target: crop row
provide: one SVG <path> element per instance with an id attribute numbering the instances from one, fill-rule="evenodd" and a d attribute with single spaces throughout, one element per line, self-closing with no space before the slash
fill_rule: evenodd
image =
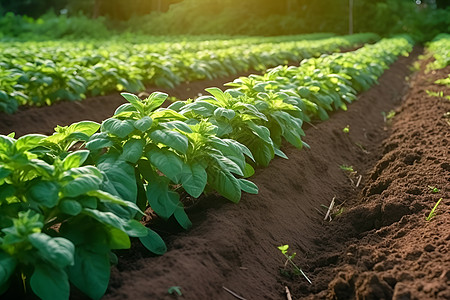
<path id="1" fill-rule="evenodd" d="M 408 53 L 412 46 L 406 38 L 384 39 L 374 45 L 367 45 L 357 51 L 307 60 L 298 67 L 278 67 L 261 76 L 242 78 L 232 83 L 233 89 L 224 92 L 216 87 L 205 90 L 211 95 L 192 100 L 174 102 L 169 108 L 160 108 L 168 95 L 156 92 L 143 100 L 132 94 L 122 93 L 128 103 L 121 105 L 112 117 L 99 124 L 87 121 L 57 128 L 52 136 L 33 134 L 14 139 L 14 133 L 0 138 L 0 292 L 6 291 L 11 281 L 22 280 L 24 285 L 42 299 L 68 299 L 70 291 L 69 282 L 93 299 L 98 299 L 105 293 L 109 279 L 110 265 L 118 259 L 111 250 L 130 248 L 130 237 L 139 237 L 144 246 L 156 254 L 163 254 L 166 249 L 164 242 L 155 232 L 138 222 L 148 205 L 162 219 L 174 219 L 184 228 L 192 226 L 180 199 L 185 196 L 197 198 L 204 193 L 216 192 L 233 202 L 239 202 L 242 192 L 257 193 L 258 187 L 247 179 L 254 174 L 254 166 L 266 166 L 275 155 L 287 158 L 280 149 L 282 138 L 300 149 L 304 144 L 301 139 L 303 121 L 318 118 L 325 119 L 328 111 L 341 108 L 356 98 L 356 93 L 368 88 L 398 55 Z"/>
<path id="2" fill-rule="evenodd" d="M 427 70 L 436 69 L 440 69 L 450 65 L 450 34 L 441 33 L 437 37 L 431 42 L 430 42 L 427 48 L 432 54 L 435 60 L 431 63 L 427 65 Z"/>
<path id="3" fill-rule="evenodd" d="M 376 40 L 377 36 L 373 34 L 359 34 L 351 36 L 335 37 L 317 40 L 302 40 L 302 36 L 285 37 L 273 38 L 262 38 L 264 42 L 258 42 L 253 38 L 238 39 L 221 41 L 187 42 L 175 43 L 125 44 L 119 41 L 112 41 L 104 44 L 84 42 L 47 42 L 5 43 L 1 45 L 0 64 L 0 111 L 11 113 L 17 110 L 19 105 L 49 105 L 58 100 L 78 100 L 90 95 L 98 95 L 116 90 L 134 92 L 142 91 L 145 84 L 153 84 L 163 87 L 173 87 L 181 82 L 234 74 L 250 69 L 263 70 L 268 67 L 339 50 L 343 48 L 350 48 L 363 43 Z"/>

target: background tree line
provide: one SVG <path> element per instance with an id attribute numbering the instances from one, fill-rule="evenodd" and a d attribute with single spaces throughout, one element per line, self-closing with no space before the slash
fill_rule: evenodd
<path id="1" fill-rule="evenodd" d="M 79 27 L 83 27 L 81 23 L 98 23 L 98 17 L 107 30 L 139 32 L 146 34 L 226 34 L 267 35 L 290 34 L 313 32 L 333 32 L 342 34 L 348 32 L 349 0 L 270 0 L 109 0 L 0 0 L 0 15 L 4 15 L 8 12 L 13 13 L 15 17 L 24 15 L 34 18 L 50 19 L 48 12 L 53 11 L 52 18 L 60 17 L 83 18 L 83 21 L 73 22 Z M 353 0 L 353 22 L 354 32 L 374 32 L 384 35 L 405 32 L 415 36 L 422 41 L 437 32 L 450 32 L 450 0 Z M 5 21 L 0 21 L 0 28 Z M 10 13 L 8 18 L 13 18 Z"/>

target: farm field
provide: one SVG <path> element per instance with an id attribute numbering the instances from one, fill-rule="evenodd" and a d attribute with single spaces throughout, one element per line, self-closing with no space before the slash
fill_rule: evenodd
<path id="1" fill-rule="evenodd" d="M 441 1 L 384 0 L 378 3 L 349 1 L 345 6 L 326 0 L 313 3 L 285 0 L 275 5 L 262 0 L 244 23 L 240 9 L 252 7 L 256 0 L 238 4 L 237 0 L 172 0 L 151 2 L 111 0 L 112 9 L 101 0 L 52 2 L 48 0 L 18 0 L 14 5 L 0 0 L 0 299 L 48 300 L 133 299 L 450 299 L 450 33 L 450 7 Z M 186 18 L 187 13 L 199 13 L 195 19 Z"/>

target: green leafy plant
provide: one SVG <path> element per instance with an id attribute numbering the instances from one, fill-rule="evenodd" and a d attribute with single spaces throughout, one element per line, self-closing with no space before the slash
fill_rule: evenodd
<path id="1" fill-rule="evenodd" d="M 0 136 L 0 225 L 0 260 L 4 271 L 0 281 L 0 290 L 5 291 L 17 273 L 24 282 L 24 287 L 30 286 L 32 291 L 42 299 L 69 299 L 69 282 L 93 299 L 99 299 L 105 292 L 108 284 L 111 263 L 117 260 L 112 250 L 130 248 L 130 236 L 143 238 L 154 246 L 166 247 L 160 238 L 154 233 L 132 218 L 115 213 L 126 208 L 132 216 L 143 213 L 134 203 L 124 200 L 104 190 L 104 175 L 100 169 L 91 165 L 84 165 L 90 151 L 82 150 L 64 155 L 53 155 L 51 149 L 45 147 L 47 136 L 33 134 L 21 137 L 17 140 L 10 136 Z"/>
<path id="2" fill-rule="evenodd" d="M 343 132 L 348 134 L 350 131 L 350 126 L 348 125 L 345 127 L 344 127 L 342 131 L 343 131 Z"/>
<path id="3" fill-rule="evenodd" d="M 297 266 L 293 261 L 296 255 L 296 253 L 289 254 L 288 251 L 289 245 L 283 245 L 276 248 L 278 248 L 279 249 L 286 259 L 286 261 L 284 265 L 287 266 L 288 263 L 293 267 L 295 276 L 296 275 L 301 275 L 311 284 L 312 284 L 311 280 L 310 280 L 302 270 L 302 269 Z"/>
<path id="4" fill-rule="evenodd" d="M 427 217 L 424 219 L 427 221 L 431 221 L 436 215 L 436 210 L 438 206 L 442 200 L 444 198 L 440 198 L 434 206 Z"/>

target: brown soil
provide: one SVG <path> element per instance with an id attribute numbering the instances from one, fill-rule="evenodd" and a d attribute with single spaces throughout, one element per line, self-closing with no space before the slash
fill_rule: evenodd
<path id="1" fill-rule="evenodd" d="M 258 195 L 245 194 L 239 204 L 233 204 L 213 195 L 204 198 L 188 212 L 194 227 L 187 232 L 178 232 L 175 225 L 159 231 L 167 242 L 169 251 L 161 257 L 153 257 L 136 242 L 129 251 L 119 251 L 119 265 L 112 269 L 111 282 L 104 299 L 236 299 L 224 287 L 247 299 L 286 299 L 285 286 L 289 288 L 294 299 L 450 299 L 450 256 L 449 252 L 450 230 L 449 198 L 450 192 L 450 163 L 449 158 L 450 120 L 443 115 L 450 110 L 450 102 L 441 98 L 428 96 L 425 91 L 441 89 L 432 84 L 435 79 L 446 77 L 450 68 L 428 74 L 420 73 L 409 82 L 404 78 L 411 73 L 409 67 L 420 51 L 416 49 L 410 57 L 399 59 L 379 80 L 380 84 L 362 94 L 347 110 L 334 113 L 330 120 L 308 127 L 305 140 L 312 148 L 300 151 L 290 146 L 283 147 L 290 160 L 275 159 L 268 168 L 258 169 L 252 180 L 261 188 Z M 81 111 L 75 121 L 82 119 L 92 119 L 88 113 L 96 114 L 98 122 L 110 115 L 119 102 L 112 106 L 107 102 L 104 114 L 100 96 L 81 110 L 71 109 L 71 114 Z M 297 252 L 294 262 L 301 267 L 312 281 L 310 286 L 303 277 L 291 275 L 290 269 L 284 267 L 284 259 L 277 246 L 288 243 L 291 251 Z M 6 131 L 35 132 L 40 121 L 22 116 L 13 121 Z M 323 221 L 326 210 L 321 209 L 321 204 L 328 206 L 334 196 L 336 203 L 332 221 Z M 437 216 L 429 222 L 424 219 L 441 196 L 442 201 L 437 210 Z M 179 286 L 183 294 L 180 298 L 167 292 L 171 286 Z M 392 121 L 384 122 L 382 113 L 395 110 L 396 114 Z M 351 165 L 356 172 L 350 173 L 340 169 L 340 165 Z M 56 118 L 65 111 L 55 109 L 53 117 L 42 114 L 42 118 Z M 0 132 L 5 133 L 5 122 L 2 115 Z M 428 186 L 438 187 L 440 191 L 434 194 Z M 363 175 L 361 184 L 355 188 L 359 175 Z M 62 103 L 58 104 L 76 107 L 81 104 Z M 348 124 L 350 130 L 347 134 L 341 130 Z M 338 217 L 334 213 L 341 208 L 345 209 Z M 46 129 L 40 132 L 49 133 L 48 123 Z"/>

